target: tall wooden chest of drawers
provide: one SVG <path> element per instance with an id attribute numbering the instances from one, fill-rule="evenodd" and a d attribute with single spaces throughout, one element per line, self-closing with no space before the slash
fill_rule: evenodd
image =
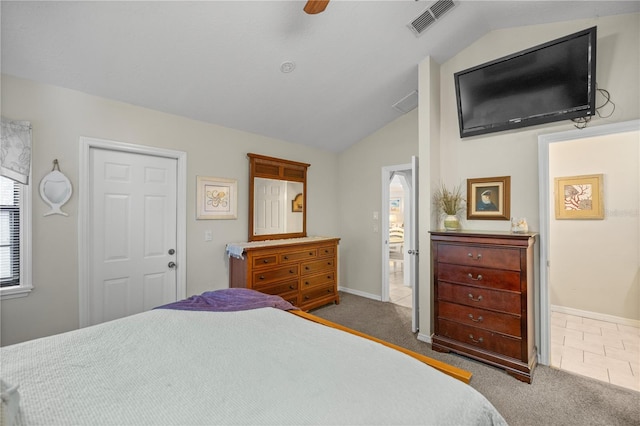
<path id="1" fill-rule="evenodd" d="M 243 259 L 231 256 L 229 278 L 231 287 L 250 288 L 264 293 L 278 295 L 303 310 L 309 310 L 330 303 L 339 303 L 337 281 L 338 238 L 305 237 L 275 241 L 267 241 L 247 243 L 243 246 Z"/>
<path id="2" fill-rule="evenodd" d="M 443 352 L 453 351 L 503 369 L 521 381 L 531 383 L 532 374 L 537 362 L 534 327 L 534 247 L 536 234 L 491 233 L 455 231 L 451 232 L 431 232 L 431 236 L 434 288 L 434 334 L 432 340 L 432 349 Z"/>

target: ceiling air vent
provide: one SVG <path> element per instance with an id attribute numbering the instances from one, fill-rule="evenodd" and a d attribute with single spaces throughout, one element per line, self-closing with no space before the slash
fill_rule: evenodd
<path id="1" fill-rule="evenodd" d="M 418 91 L 413 91 L 391 106 L 396 110 L 404 114 L 405 113 L 409 112 L 418 106 Z"/>
<path id="2" fill-rule="evenodd" d="M 417 36 L 421 35 L 428 27 L 442 17 L 447 12 L 452 9 L 455 5 L 452 0 L 440 0 L 435 3 L 425 10 L 408 25 L 412 32 Z"/>

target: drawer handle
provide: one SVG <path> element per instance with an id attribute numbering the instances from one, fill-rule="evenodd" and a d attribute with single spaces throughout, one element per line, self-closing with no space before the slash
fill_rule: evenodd
<path id="1" fill-rule="evenodd" d="M 294 285 L 290 285 L 289 288 L 293 290 L 294 288 L 295 290 L 295 286 Z"/>
<path id="2" fill-rule="evenodd" d="M 475 302 L 479 302 L 482 301 L 483 298 L 482 295 L 480 295 L 476 298 L 474 298 L 473 294 L 469 293 L 468 296 L 471 300 Z"/>
<path id="3" fill-rule="evenodd" d="M 289 258 L 289 257 L 285 255 L 283 258 L 286 260 L 290 259 Z"/>
<path id="4" fill-rule="evenodd" d="M 311 268 L 309 266 L 305 266 L 305 270 L 309 270 Z"/>
<path id="5" fill-rule="evenodd" d="M 305 296 L 304 298 L 305 300 L 309 300 L 309 296 Z"/>
<path id="6" fill-rule="evenodd" d="M 313 256 L 315 254 L 313 252 L 309 252 L 309 256 Z"/>
<path id="7" fill-rule="evenodd" d="M 474 259 L 474 257 L 472 253 L 468 253 L 468 257 L 473 259 L 474 260 L 481 260 L 482 256 L 483 255 L 479 253 Z"/>
<path id="8" fill-rule="evenodd" d="M 289 270 L 290 275 L 291 274 L 294 274 L 295 273 L 294 270 Z"/>
<path id="9" fill-rule="evenodd" d="M 260 277 L 259 275 L 259 279 L 261 280 L 264 280 L 265 278 L 265 277 L 261 275 Z"/>
<path id="10" fill-rule="evenodd" d="M 477 281 L 479 281 L 483 279 L 482 275 L 480 273 L 475 279 L 471 273 L 468 273 L 468 277 L 472 280 Z"/>
<path id="11" fill-rule="evenodd" d="M 306 280 L 305 285 L 309 286 L 311 284 L 307 281 Z"/>
<path id="12" fill-rule="evenodd" d="M 474 342 L 475 343 L 481 343 L 483 342 L 483 338 L 481 337 L 477 340 L 475 340 L 473 335 L 471 333 L 469 336 L 470 340 Z"/>
<path id="13" fill-rule="evenodd" d="M 478 323 L 483 321 L 483 317 L 481 316 L 479 316 L 476 320 L 472 314 L 468 314 L 469 317 L 471 321 Z"/>
<path id="14" fill-rule="evenodd" d="M 269 260 L 268 259 L 264 259 L 263 262 L 265 264 L 269 263 Z"/>

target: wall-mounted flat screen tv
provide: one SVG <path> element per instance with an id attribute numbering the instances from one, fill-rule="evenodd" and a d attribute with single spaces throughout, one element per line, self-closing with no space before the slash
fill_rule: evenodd
<path id="1" fill-rule="evenodd" d="M 595 115 L 597 26 L 543 44 L 454 74 L 458 113 L 460 136 L 466 137 L 568 119 Z"/>

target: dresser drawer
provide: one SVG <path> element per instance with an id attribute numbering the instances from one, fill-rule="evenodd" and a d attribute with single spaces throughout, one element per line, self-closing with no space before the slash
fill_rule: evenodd
<path id="1" fill-rule="evenodd" d="M 309 303 L 316 299 L 320 299 L 325 297 L 336 296 L 336 291 L 334 283 L 315 287 L 308 291 L 303 290 L 301 296 L 301 304 Z"/>
<path id="2" fill-rule="evenodd" d="M 515 337 L 521 337 L 521 318 L 517 315 L 512 315 L 490 311 L 462 305 L 445 302 L 438 303 L 438 318 L 450 320 L 455 322 L 505 334 Z"/>
<path id="3" fill-rule="evenodd" d="M 473 307 L 484 309 L 490 309 L 513 314 L 521 315 L 521 297 L 520 293 L 495 290 L 484 288 L 466 286 L 441 282 L 437 282 L 438 301 L 447 301 Z"/>
<path id="4" fill-rule="evenodd" d="M 335 270 L 335 259 L 331 258 L 319 260 L 309 262 L 305 262 L 301 264 L 301 275 L 315 274 L 321 271 L 330 270 Z"/>
<path id="5" fill-rule="evenodd" d="M 270 254 L 266 255 L 262 255 L 253 257 L 252 262 L 254 269 L 269 267 L 273 265 L 277 264 L 277 260 L 278 258 L 277 254 Z"/>
<path id="6" fill-rule="evenodd" d="M 335 245 L 332 245 L 328 246 L 323 246 L 318 248 L 318 257 L 334 257 L 336 254 L 336 247 Z"/>
<path id="7" fill-rule="evenodd" d="M 298 275 L 298 264 L 294 264 L 290 265 L 268 270 L 254 272 L 252 284 L 253 288 L 258 288 L 261 284 L 279 281 L 295 276 L 296 278 Z"/>
<path id="8" fill-rule="evenodd" d="M 317 257 L 317 248 L 309 248 L 309 249 L 297 251 L 286 252 L 279 255 L 280 262 L 283 263 L 291 262 L 295 262 L 308 259 L 312 259 Z"/>
<path id="9" fill-rule="evenodd" d="M 299 292 L 291 292 L 293 293 L 277 294 L 281 297 L 288 302 L 295 306 L 299 306 L 298 293 Z"/>
<path id="10" fill-rule="evenodd" d="M 313 287 L 325 284 L 331 283 L 335 283 L 335 274 L 333 271 L 329 271 L 329 272 L 322 274 L 310 276 L 306 276 L 301 279 L 301 289 L 304 291 Z"/>
<path id="11" fill-rule="evenodd" d="M 502 269 L 520 271 L 520 250 L 516 249 L 488 247 L 480 245 L 467 245 L 439 244 L 438 249 L 438 262 L 442 263 L 446 263 Z"/>
<path id="12" fill-rule="evenodd" d="M 442 319 L 438 319 L 438 335 L 450 338 L 469 345 L 517 359 L 521 359 L 522 355 L 522 343 L 521 339 L 511 337 L 474 327 L 460 324 Z"/>
<path id="13" fill-rule="evenodd" d="M 481 268 L 470 266 L 465 266 L 443 263 L 438 263 L 438 280 L 470 285 L 486 287 L 496 289 L 515 291 L 520 291 L 520 273 L 515 271 L 509 271 L 494 269 Z"/>
<path id="14" fill-rule="evenodd" d="M 297 292 L 299 286 L 298 284 L 299 282 L 297 277 L 295 278 L 286 280 L 286 281 L 275 283 L 257 283 L 253 288 L 264 293 L 275 295 L 281 295 L 281 294 L 294 291 Z"/>

